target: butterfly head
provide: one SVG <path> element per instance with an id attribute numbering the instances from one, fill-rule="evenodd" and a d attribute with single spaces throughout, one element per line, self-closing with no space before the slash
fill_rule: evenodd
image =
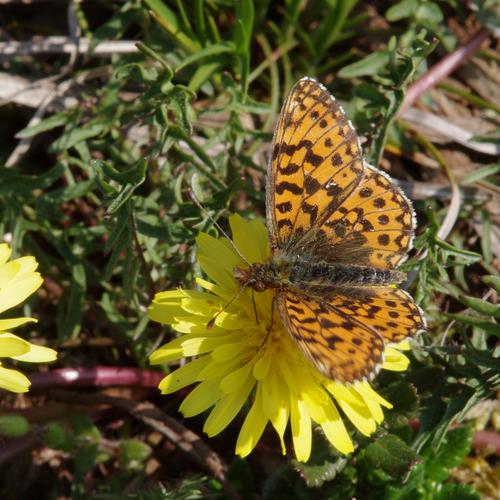
<path id="1" fill-rule="evenodd" d="M 271 261 L 266 263 L 258 263 L 252 264 L 247 268 L 234 267 L 233 274 L 235 278 L 243 288 L 251 288 L 256 291 L 262 292 L 268 289 L 282 288 L 284 281 L 280 267 Z"/>

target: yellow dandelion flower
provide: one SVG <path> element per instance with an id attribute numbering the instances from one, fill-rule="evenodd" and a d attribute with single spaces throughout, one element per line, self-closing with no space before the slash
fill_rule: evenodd
<path id="1" fill-rule="evenodd" d="M 369 436 L 384 419 L 382 407 L 391 408 L 391 404 L 383 398 L 366 381 L 347 385 L 325 378 L 303 355 L 275 312 L 271 321 L 272 290 L 256 293 L 246 289 L 240 295 L 240 286 L 233 277 L 233 267 L 245 265 L 228 240 L 201 233 L 197 238 L 199 263 L 210 281 L 198 278 L 197 283 L 205 291 L 181 289 L 157 293 L 148 311 L 150 319 L 172 326 L 181 335 L 150 354 L 151 364 L 163 364 L 185 357 L 196 358 L 166 376 L 158 386 L 164 395 L 193 384 L 197 384 L 179 407 L 183 415 L 189 418 L 211 409 L 203 427 L 207 436 L 215 436 L 228 426 L 247 401 L 252 401 L 236 442 L 236 453 L 244 458 L 253 450 L 269 421 L 281 440 L 282 453 L 286 452 L 284 435 L 289 421 L 296 458 L 300 461 L 308 461 L 311 451 L 313 422 L 320 426 L 329 442 L 342 453 L 347 454 L 355 449 L 342 419 L 346 416 L 362 434 Z M 229 220 L 235 245 L 249 262 L 263 262 L 270 256 L 266 227 L 259 221 L 246 221 L 234 214 Z M 405 370 L 410 360 L 399 351 L 409 348 L 407 343 L 386 347 L 383 369 Z M 212 329 L 206 326 L 218 312 Z"/>
<path id="2" fill-rule="evenodd" d="M 11 249 L 7 244 L 0 244 L 0 313 L 18 305 L 39 288 L 43 281 L 40 275 L 36 270 L 38 266 L 36 259 L 31 256 L 23 257 L 10 261 Z M 29 317 L 18 317 L 7 319 L 0 319 L 0 357 L 13 359 L 18 361 L 31 362 L 48 362 L 56 359 L 57 353 L 53 349 L 33 344 L 13 334 L 9 330 L 29 322 L 36 322 L 36 319 Z M 28 378 L 18 370 L 6 368 L 0 363 L 0 388 L 18 393 L 27 392 L 31 384 Z"/>

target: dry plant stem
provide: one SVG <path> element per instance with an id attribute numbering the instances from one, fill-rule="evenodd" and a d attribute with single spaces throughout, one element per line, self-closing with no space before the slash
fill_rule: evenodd
<path id="1" fill-rule="evenodd" d="M 441 201 L 445 201 L 450 199 L 452 195 L 452 190 L 449 185 L 450 184 L 441 183 L 410 181 L 402 180 L 398 179 L 397 184 L 412 200 L 423 200 L 436 199 Z M 491 196 L 475 187 L 465 186 L 460 187 L 462 201 L 463 200 L 478 202 L 486 202 L 490 200 Z M 479 181 L 475 184 L 479 187 Z"/>
<path id="2" fill-rule="evenodd" d="M 31 82 L 25 79 L 17 79 L 21 82 L 16 85 L 17 89 L 11 93 L 7 93 L 4 88 L 1 89 L 0 107 L 11 102 L 35 108 L 41 106 L 49 93 L 57 92 L 57 96 L 63 95 L 64 91 L 51 85 L 61 77 L 61 74 L 60 74 L 37 80 Z M 62 82 L 57 85 L 62 85 L 66 82 L 71 82 L 69 89 L 73 86 L 83 84 L 90 79 L 106 77 L 110 76 L 111 70 L 109 66 L 102 66 L 97 68 L 84 71 L 72 78 Z M 71 97 L 54 101 L 54 110 L 67 109 L 78 106 L 78 99 Z M 22 101 L 19 96 L 33 92 L 42 91 L 42 98 L 38 98 L 31 103 L 29 97 Z"/>
<path id="3" fill-rule="evenodd" d="M 500 154 L 500 145 L 492 143 L 484 143 L 472 140 L 475 134 L 470 131 L 451 122 L 449 119 L 445 119 L 414 107 L 405 111 L 401 117 L 405 120 L 407 128 L 411 128 L 411 124 L 415 124 L 419 127 L 424 127 L 435 131 L 440 135 L 445 137 L 451 141 L 456 142 L 472 150 L 482 153 L 497 156 Z"/>
<path id="4" fill-rule="evenodd" d="M 87 54 L 91 43 L 90 39 L 59 36 L 53 36 L 51 37 L 46 37 L 40 40 L 24 41 L 14 41 L 0 42 L 0 53 L 4 59 L 7 57 L 16 57 L 20 55 L 33 55 L 50 53 L 61 54 Z M 138 52 L 136 45 L 138 42 L 134 40 L 101 41 L 92 51 L 92 55 L 108 57 L 117 54 L 129 54 Z"/>
<path id="5" fill-rule="evenodd" d="M 165 375 L 161 372 L 136 368 L 98 367 L 92 368 L 65 368 L 53 370 L 45 373 L 34 373 L 30 374 L 31 388 L 36 389 L 60 386 L 80 386 L 84 385 L 99 386 L 136 386 L 148 388 L 157 388 L 159 383 Z"/>
<path id="6" fill-rule="evenodd" d="M 490 36 L 490 31 L 483 27 L 479 32 L 474 35 L 465 45 L 460 47 L 450 54 L 446 56 L 438 63 L 430 68 L 428 72 L 410 86 L 403 102 L 397 114 L 400 115 L 417 101 L 424 93 L 446 77 L 466 61 L 479 46 L 485 40 Z"/>
<path id="7" fill-rule="evenodd" d="M 113 347 L 123 345 L 125 345 L 125 341 L 121 342 L 109 337 L 93 337 L 89 338 L 75 338 L 69 339 L 58 345 L 60 349 L 71 349 L 85 347 L 97 348 L 102 347 Z"/>
<path id="8" fill-rule="evenodd" d="M 56 100 L 61 97 L 73 86 L 81 83 L 88 78 L 93 78 L 101 76 L 104 72 L 102 67 L 95 70 L 90 70 L 76 77 L 64 81 L 58 84 L 56 88 L 50 91 L 44 99 L 26 127 L 33 127 L 41 121 L 45 113 Z M 21 140 L 9 157 L 5 164 L 6 168 L 14 167 L 29 149 L 35 136 L 31 136 Z M 66 74 L 66 71 L 56 76 L 34 82 L 33 87 L 43 82 L 53 81 Z M 11 100 L 12 96 L 0 101 L 0 106 Z M 21 91 L 24 92 L 29 91 L 29 86 Z"/>
<path id="9" fill-rule="evenodd" d="M 30 137 L 21 139 L 5 163 L 5 167 L 8 168 L 14 167 L 22 157 L 26 154 L 30 147 L 33 137 Z M 47 109 L 53 101 L 58 95 L 58 90 L 55 90 L 48 94 L 40 106 L 30 120 L 26 127 L 28 128 L 33 127 L 39 123 L 40 123 Z"/>
<path id="10" fill-rule="evenodd" d="M 62 402 L 44 401 L 43 405 L 39 406 L 34 406 L 22 408 L 2 408 L 2 415 L 15 415 L 23 417 L 29 422 L 33 430 L 36 429 L 35 425 L 43 425 L 55 421 L 67 419 L 75 415 L 80 417 L 86 415 L 94 421 L 98 422 L 101 415 L 105 414 L 110 412 L 109 408 L 102 405 L 84 405 L 70 404 Z M 0 456 L 3 449 L 0 445 Z"/>
<path id="11" fill-rule="evenodd" d="M 220 481 L 228 497 L 234 500 L 241 500 L 240 496 L 226 479 L 225 474 L 227 470 L 227 466 L 217 454 L 203 442 L 201 438 L 174 419 L 165 414 L 150 402 L 139 403 L 122 398 L 95 394 L 87 394 L 75 393 L 63 390 L 53 390 L 50 394 L 60 400 L 77 404 L 83 403 L 92 405 L 99 404 L 111 405 L 125 410 L 133 416 L 151 427 L 165 436 L 177 446 L 185 452 L 209 473 Z"/>
<path id="12" fill-rule="evenodd" d="M 33 116 L 28 123 L 28 127 L 32 127 L 38 124 L 42 119 L 51 103 L 60 95 L 64 94 L 71 85 L 67 82 L 62 82 L 51 92 L 46 96 Z M 4 166 L 8 168 L 15 166 L 22 157 L 26 154 L 30 147 L 33 137 L 29 137 L 21 140 L 9 157 Z M 68 63 L 62 68 L 58 75 L 50 78 L 58 79 L 63 77 L 71 72 L 76 62 L 77 56 L 77 49 L 74 45 L 69 52 L 70 55 Z M 68 17 L 69 29 L 73 37 L 78 32 L 78 24 L 75 18 L 75 11 L 73 2 L 69 2 L 68 7 Z M 0 55 L 5 53 L 0 46 Z"/>

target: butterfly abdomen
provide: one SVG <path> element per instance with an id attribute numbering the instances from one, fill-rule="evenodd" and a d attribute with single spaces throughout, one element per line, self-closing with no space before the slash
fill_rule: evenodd
<path id="1" fill-rule="evenodd" d="M 263 291 L 270 288 L 279 289 L 292 289 L 306 291 L 333 291 L 350 287 L 355 290 L 359 287 L 384 286 L 400 283 L 404 280 L 405 274 L 399 271 L 362 266 L 323 262 L 312 262 L 301 257 L 287 258 L 282 256 L 273 258 L 265 264 L 252 264 L 249 269 L 235 268 L 234 273 L 235 278 L 245 287 L 250 287 L 257 291 Z"/>
<path id="2" fill-rule="evenodd" d="M 340 287 L 349 286 L 385 286 L 402 282 L 405 278 L 405 274 L 399 271 L 362 266 L 323 262 L 309 262 L 299 257 L 296 257 L 290 271 L 289 279 L 292 286 L 304 289 L 313 286 Z"/>

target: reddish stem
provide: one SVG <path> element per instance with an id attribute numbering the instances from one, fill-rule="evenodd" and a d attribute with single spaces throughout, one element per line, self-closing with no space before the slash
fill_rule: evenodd
<path id="1" fill-rule="evenodd" d="M 98 366 L 93 368 L 65 368 L 53 370 L 45 373 L 33 373 L 29 375 L 33 389 L 60 386 L 79 386 L 83 385 L 106 386 L 129 386 L 131 385 L 150 388 L 155 388 L 166 374 L 156 371 L 134 368 L 126 368 Z"/>
<path id="2" fill-rule="evenodd" d="M 472 446 L 476 451 L 489 450 L 493 451 L 496 455 L 500 455 L 500 434 L 493 431 L 484 430 L 482 431 L 478 431 L 474 433 L 472 442 Z"/>
<path id="3" fill-rule="evenodd" d="M 444 79 L 458 67 L 464 63 L 490 34 L 489 29 L 482 28 L 465 44 L 446 56 L 438 63 L 431 67 L 428 72 L 410 86 L 403 102 L 397 114 L 400 115 L 417 101 L 421 95 L 434 86 L 440 81 Z"/>

